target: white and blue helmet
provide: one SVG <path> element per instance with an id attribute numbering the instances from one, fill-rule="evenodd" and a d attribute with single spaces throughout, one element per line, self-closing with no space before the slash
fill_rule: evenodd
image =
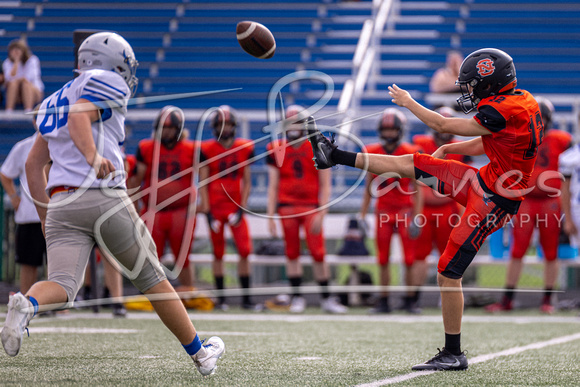
<path id="1" fill-rule="evenodd" d="M 79 70 L 101 69 L 114 71 L 120 75 L 126 82 L 133 95 L 135 92 L 138 84 L 138 80 L 135 74 L 138 66 L 138 62 L 131 46 L 124 38 L 117 34 L 112 32 L 100 32 L 89 36 L 83 42 L 79 48 L 78 55 L 78 62 Z"/>

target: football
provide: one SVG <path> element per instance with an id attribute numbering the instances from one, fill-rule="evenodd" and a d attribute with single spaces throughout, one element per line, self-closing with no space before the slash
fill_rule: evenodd
<path id="1" fill-rule="evenodd" d="M 236 31 L 238 42 L 244 51 L 257 58 L 262 59 L 268 59 L 273 57 L 276 49 L 276 44 L 274 36 L 267 27 L 259 23 L 251 21 L 242 21 L 237 24 Z"/>

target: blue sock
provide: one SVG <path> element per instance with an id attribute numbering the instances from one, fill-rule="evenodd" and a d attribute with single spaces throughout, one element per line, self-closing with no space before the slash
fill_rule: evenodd
<path id="1" fill-rule="evenodd" d="M 39 304 L 37 300 L 34 297 L 30 296 L 29 295 L 29 300 L 32 304 L 34 309 L 33 316 L 34 317 L 37 313 L 39 309 Z"/>
<path id="2" fill-rule="evenodd" d="M 187 345 L 183 345 L 183 346 L 187 353 L 191 356 L 195 355 L 201 348 L 202 344 L 197 334 L 196 335 L 194 339 L 191 343 Z"/>

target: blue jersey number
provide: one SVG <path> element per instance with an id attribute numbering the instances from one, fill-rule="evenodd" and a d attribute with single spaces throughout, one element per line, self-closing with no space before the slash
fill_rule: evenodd
<path id="1" fill-rule="evenodd" d="M 70 87 L 72 81 L 64 86 L 56 95 L 47 102 L 46 109 L 43 120 L 39 127 L 40 133 L 45 134 L 51 132 L 55 129 L 57 129 L 66 125 L 68 120 L 69 102 L 68 98 L 63 96 L 63 92 Z M 54 101 L 55 97 L 57 101 Z"/>

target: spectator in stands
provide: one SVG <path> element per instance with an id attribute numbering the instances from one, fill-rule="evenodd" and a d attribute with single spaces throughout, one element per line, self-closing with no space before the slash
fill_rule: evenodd
<path id="1" fill-rule="evenodd" d="M 534 189 L 526 195 L 526 199 L 522 202 L 518 214 L 512 219 L 513 229 L 513 241 L 511 249 L 511 258 L 507 269 L 505 294 L 500 302 L 489 305 L 485 308 L 487 312 L 509 311 L 513 309 L 514 290 L 517 286 L 523 267 L 523 257 L 528 249 L 533 232 L 536 227 L 539 232 L 539 239 L 544 255 L 544 294 L 540 308 L 541 313 L 552 314 L 554 310 L 551 300 L 558 274 L 558 250 L 561 221 L 561 206 L 559 193 L 561 186 L 561 181 L 557 175 L 559 156 L 571 146 L 572 138 L 570 134 L 564 131 L 552 129 L 552 119 L 554 108 L 551 102 L 544 98 L 536 97 L 544 125 L 544 137 L 542 142 L 538 147 L 538 151 L 534 169 L 528 184 Z"/>
<path id="2" fill-rule="evenodd" d="M 0 170 L 0 181 L 15 211 L 16 235 L 16 262 L 20 264 L 20 292 L 25 294 L 38 279 L 38 268 L 44 265 L 46 253 L 46 245 L 39 217 L 33 202 L 30 197 L 27 179 L 25 171 L 25 161 L 37 136 L 37 131 L 33 135 L 17 143 L 10 151 Z M 16 189 L 14 179 L 20 179 L 20 193 Z"/>
<path id="3" fill-rule="evenodd" d="M 322 297 L 321 306 L 324 311 L 330 313 L 346 313 L 347 308 L 338 302 L 337 297 L 331 296 L 327 288 L 330 276 L 328 264 L 324 262 L 325 246 L 322 224 L 327 210 L 325 206 L 330 199 L 331 181 L 330 171 L 317 171 L 312 162 L 313 152 L 307 140 L 305 122 L 308 113 L 300 106 L 292 105 L 287 108 L 284 124 L 285 139 L 268 144 L 267 148 L 270 153 L 267 158 L 269 181 L 267 211 L 269 218 L 269 230 L 273 237 L 278 236 L 274 216 L 277 211 L 282 223 L 287 259 L 287 275 L 293 290 L 290 312 L 301 313 L 305 310 L 306 300 L 300 293 L 303 271 L 299 258 L 300 254 L 300 227 L 302 226 L 306 234 L 306 241 L 313 259 L 314 278 L 322 288 Z M 283 159 L 279 160 L 281 154 Z"/>
<path id="4" fill-rule="evenodd" d="M 410 178 L 400 179 L 389 176 L 379 176 L 368 173 L 360 215 L 363 220 L 366 216 L 372 196 L 377 198 L 375 211 L 376 217 L 376 233 L 377 259 L 379 267 L 380 286 L 387 286 L 391 285 L 389 264 L 391 240 L 395 231 L 399 233 L 403 249 L 403 262 L 405 266 L 405 285 L 410 286 L 415 286 L 413 271 L 416 245 L 416 239 L 420 231 L 415 221 L 415 216 L 422 213 L 422 191 L 416 189 Z M 407 117 L 399 110 L 394 108 L 386 108 L 383 113 L 377 127 L 379 143 L 367 145 L 367 153 L 399 156 L 414 153 L 420 148 L 402 141 Z M 389 296 L 389 291 L 382 291 L 375 307 L 371 309 L 371 313 L 390 313 Z M 409 290 L 404 298 L 402 308 L 411 313 L 420 313 L 414 301 L 414 292 Z"/>
<path id="5" fill-rule="evenodd" d="M 420 287 L 426 280 L 428 268 L 426 260 L 435 245 L 440 254 L 443 254 L 451 233 L 453 225 L 459 220 L 464 208 L 452 199 L 444 196 L 426 186 L 422 186 L 423 200 L 424 204 L 422 215 L 421 232 L 416 243 L 416 254 L 413 269 L 415 284 Z M 421 148 L 424 153 L 432 155 L 440 147 L 446 144 L 455 143 L 453 134 L 434 132 L 430 135 L 417 135 L 413 137 L 414 144 Z M 456 160 L 467 164 L 471 163 L 471 156 L 456 154 L 445 154 L 444 160 Z M 435 110 L 444 117 L 456 117 L 455 111 L 447 106 Z M 409 304 L 416 309 L 419 297 L 419 291 L 417 291 Z"/>
<path id="6" fill-rule="evenodd" d="M 233 235 L 239 256 L 238 271 L 239 280 L 243 289 L 250 289 L 251 268 L 248 259 L 252 246 L 249 230 L 244 214 L 251 188 L 250 162 L 254 154 L 254 146 L 250 140 L 236 138 L 236 131 L 238 123 L 238 115 L 229 105 L 219 106 L 211 118 L 211 126 L 215 139 L 204 141 L 201 146 L 201 161 L 209 163 L 200 169 L 200 211 L 206 214 L 213 248 L 214 260 L 212 267 L 217 290 L 224 290 L 224 265 L 223 258 L 226 244 L 224 237 L 225 226 L 228 225 Z M 250 294 L 243 294 L 242 308 L 252 310 L 259 308 L 251 302 Z M 228 306 L 225 302 L 225 296 L 219 294 L 216 309 L 227 310 Z"/>
<path id="7" fill-rule="evenodd" d="M 174 256 L 180 285 L 176 290 L 185 292 L 194 290 L 194 273 L 189 258 L 195 227 L 195 213 L 190 210 L 198 200 L 194 182 L 195 154 L 194 143 L 183 136 L 183 130 L 185 117 L 182 110 L 174 106 L 167 106 L 159 111 L 154 123 L 153 138 L 140 140 L 136 155 L 137 162 L 134 176 L 128 180 L 129 190 L 139 187 L 148 193 L 143 197 L 141 215 L 150 230 L 157 249 L 157 254 L 160 259 L 164 254 L 166 244 L 169 243 Z M 171 178 L 177 174 L 182 175 L 177 179 Z"/>
<path id="8" fill-rule="evenodd" d="M 3 69 L 5 80 L 5 96 L 6 100 L 5 107 L 8 112 L 13 111 L 18 104 L 22 104 L 26 112 L 31 111 L 35 104 L 39 103 L 43 97 L 44 85 L 41 79 L 41 71 L 40 62 L 37 56 L 33 55 L 25 41 L 21 40 L 13 40 L 8 47 L 8 57 L 3 63 Z"/>
<path id="9" fill-rule="evenodd" d="M 431 93 L 459 93 L 460 91 L 459 87 L 455 83 L 458 78 L 460 68 L 464 58 L 460 51 L 452 50 L 447 53 L 445 66 L 435 71 L 429 83 L 429 89 Z"/>

